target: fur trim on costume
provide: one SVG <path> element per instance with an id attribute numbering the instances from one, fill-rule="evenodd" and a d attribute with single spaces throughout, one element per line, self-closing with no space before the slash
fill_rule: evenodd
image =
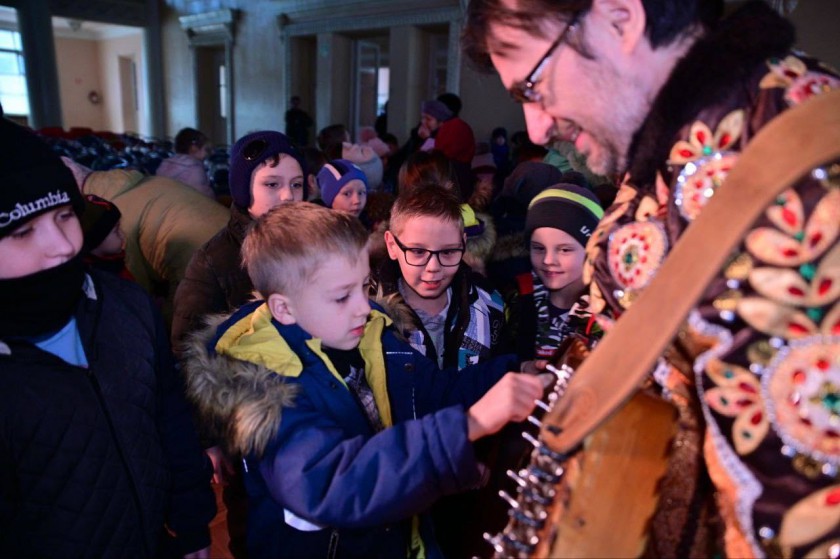
<path id="1" fill-rule="evenodd" d="M 668 160 L 670 144 L 661 139 L 675 137 L 681 128 L 697 120 L 700 111 L 708 107 L 722 105 L 732 93 L 732 84 L 743 82 L 764 59 L 785 54 L 796 39 L 793 25 L 778 16 L 765 2 L 754 1 L 720 23 L 718 27 L 697 41 L 689 53 L 675 67 L 669 80 L 659 93 L 643 126 L 637 131 L 629 151 L 628 160 L 634 162 L 629 172 L 633 183 L 638 185 L 655 184 L 657 163 Z"/>

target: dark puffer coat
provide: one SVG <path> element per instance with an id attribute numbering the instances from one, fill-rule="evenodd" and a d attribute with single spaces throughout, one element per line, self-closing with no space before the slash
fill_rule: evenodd
<path id="1" fill-rule="evenodd" d="M 253 285 L 246 271 L 242 266 L 240 252 L 243 240 L 253 220 L 247 212 L 232 205 L 229 223 L 195 253 L 179 286 L 174 299 L 174 314 L 172 326 L 172 343 L 177 355 L 188 334 L 202 328 L 204 317 L 209 314 L 228 313 L 238 308 L 250 299 L 253 289 Z"/>
<path id="2" fill-rule="evenodd" d="M 174 545 L 179 555 L 209 546 L 208 524 L 216 512 L 210 484 L 211 468 L 198 443 L 180 382 L 174 370 L 162 322 L 155 312 L 152 302 L 138 286 L 97 272 L 87 283 L 76 317 L 89 368 L 74 366 L 24 341 L 0 340 L 0 529 L 0 557 L 161 557 L 159 542 L 165 526 L 176 535 Z"/>

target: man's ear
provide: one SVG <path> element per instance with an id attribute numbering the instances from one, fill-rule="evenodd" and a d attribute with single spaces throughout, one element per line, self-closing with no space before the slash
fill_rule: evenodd
<path id="1" fill-rule="evenodd" d="M 594 0 L 588 17 L 600 18 L 620 43 L 622 51 L 626 53 L 632 52 L 645 37 L 646 14 L 641 0 Z"/>
<path id="2" fill-rule="evenodd" d="M 284 325 L 291 325 L 296 323 L 296 321 L 290 299 L 283 295 L 275 293 L 269 296 L 267 302 L 268 306 L 273 318 Z"/>
<path id="3" fill-rule="evenodd" d="M 389 256 L 392 260 L 397 260 L 400 249 L 396 244 L 394 237 L 390 230 L 386 230 L 384 233 L 384 237 L 386 248 L 388 252 Z"/>

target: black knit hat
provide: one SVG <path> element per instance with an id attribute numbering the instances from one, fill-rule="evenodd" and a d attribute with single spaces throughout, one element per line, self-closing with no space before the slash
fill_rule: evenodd
<path id="1" fill-rule="evenodd" d="M 99 246 L 107 237 L 121 218 L 121 212 L 113 203 L 98 196 L 92 194 L 88 194 L 84 196 L 86 208 L 81 220 L 81 224 L 84 236 L 84 249 L 88 251 L 92 250 Z"/>
<path id="2" fill-rule="evenodd" d="M 72 204 L 74 211 L 80 216 L 84 210 L 84 202 L 72 173 L 63 163 L 58 155 L 51 150 L 49 146 L 32 132 L 4 118 L 0 118 L 0 238 L 4 237 L 28 221 L 61 205 Z"/>
<path id="3" fill-rule="evenodd" d="M 537 194 L 530 203 L 526 218 L 525 231 L 526 239 L 529 239 L 536 228 L 547 227 L 562 230 L 574 238 L 584 247 L 597 226 L 604 213 L 596 196 L 589 190 L 573 184 L 557 184 Z"/>
<path id="4" fill-rule="evenodd" d="M 252 204 L 251 179 L 253 171 L 266 160 L 279 154 L 287 154 L 294 158 L 300 165 L 303 175 L 303 198 L 307 198 L 308 192 L 307 169 L 305 160 L 301 154 L 284 134 L 274 131 L 260 131 L 245 135 L 237 141 L 231 149 L 230 158 L 229 187 L 234 204 L 241 209 L 247 210 Z"/>

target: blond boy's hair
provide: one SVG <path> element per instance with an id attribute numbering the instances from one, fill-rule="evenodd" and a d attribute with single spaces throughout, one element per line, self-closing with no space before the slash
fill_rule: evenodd
<path id="1" fill-rule="evenodd" d="M 412 218 L 423 217 L 433 217 L 455 224 L 463 233 L 464 225 L 461 210 L 461 204 L 456 194 L 441 186 L 430 185 L 412 190 L 399 196 L 392 207 L 389 228 L 392 233 L 399 235 L 404 229 L 406 222 Z"/>
<path id="2" fill-rule="evenodd" d="M 277 206 L 256 220 L 243 242 L 241 252 L 244 265 L 256 290 L 266 299 L 273 294 L 291 295 L 304 287 L 325 260 L 342 256 L 354 263 L 368 242 L 368 233 L 356 217 L 307 202 L 291 202 Z"/>

